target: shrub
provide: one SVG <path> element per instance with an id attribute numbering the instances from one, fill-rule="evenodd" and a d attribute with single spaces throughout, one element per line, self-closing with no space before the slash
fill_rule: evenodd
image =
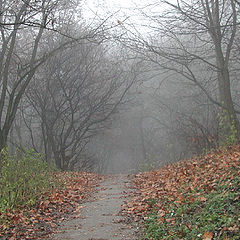
<path id="1" fill-rule="evenodd" d="M 1 153 L 1 160 L 0 183 L 0 212 L 3 212 L 9 209 L 14 209 L 20 206 L 25 207 L 34 204 L 39 197 L 43 191 L 47 191 L 51 187 L 54 182 L 53 174 L 51 174 L 51 168 L 43 160 L 40 154 L 37 153 L 32 150 L 29 150 L 24 153 L 22 157 L 17 157 L 17 155 L 10 155 L 5 148 Z"/>
<path id="2" fill-rule="evenodd" d="M 223 111 L 222 115 L 219 115 L 219 126 L 220 130 L 219 137 L 219 146 L 222 147 L 227 147 L 232 145 L 236 145 L 239 141 L 238 133 L 233 120 L 231 123 L 232 124 L 229 124 L 229 120 L 227 114 L 226 116 L 226 111 Z"/>

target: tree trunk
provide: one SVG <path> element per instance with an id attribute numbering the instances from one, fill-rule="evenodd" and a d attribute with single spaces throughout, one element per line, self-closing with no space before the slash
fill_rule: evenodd
<path id="1" fill-rule="evenodd" d="M 2 158 L 1 154 L 2 148 L 3 150 L 6 146 L 7 148 L 7 136 L 2 129 L 0 132 L 0 169 L 1 171 L 2 162 Z"/>
<path id="2" fill-rule="evenodd" d="M 229 74 L 228 63 L 224 58 L 223 54 L 220 47 L 215 45 L 216 61 L 218 70 L 217 74 L 218 80 L 219 96 L 221 103 L 223 107 L 221 111 L 222 112 L 222 116 L 224 119 L 226 123 L 225 130 L 223 133 L 225 136 L 230 133 L 230 132 L 233 126 L 235 131 L 236 129 L 236 137 L 239 138 L 240 136 L 240 130 L 239 121 L 236 114 L 232 98 L 231 89 L 230 78 Z"/>
<path id="3" fill-rule="evenodd" d="M 218 75 L 219 92 L 220 100 L 221 102 L 224 107 L 222 110 L 222 116 L 226 121 L 225 132 L 223 132 L 224 135 L 231 134 L 232 128 L 236 131 L 236 136 L 239 140 L 240 134 L 240 127 L 238 118 L 234 108 L 232 97 L 231 95 L 230 80 L 228 69 L 223 67 L 223 68 L 219 70 Z"/>
<path id="4" fill-rule="evenodd" d="M 5 129 L 4 129 L 0 131 L 0 152 L 3 148 L 7 147 L 7 140 L 8 132 L 7 135 Z"/>
<path id="5" fill-rule="evenodd" d="M 239 140 L 240 134 L 240 130 L 239 121 L 237 117 L 232 98 L 231 91 L 231 85 L 229 73 L 229 60 L 231 53 L 234 39 L 236 34 L 236 30 L 237 16 L 235 3 L 231 0 L 232 16 L 232 22 L 233 26 L 231 30 L 229 39 L 227 44 L 224 49 L 222 41 L 223 41 L 224 33 L 221 27 L 220 6 L 218 0 L 212 2 L 211 6 L 207 0 L 206 2 L 206 8 L 208 11 L 207 15 L 208 17 L 208 25 L 210 26 L 209 31 L 211 37 L 214 44 L 216 57 L 218 84 L 219 92 L 219 96 L 222 106 L 222 114 L 223 120 L 227 123 L 224 123 L 223 136 L 229 136 L 229 134 L 233 134 L 231 131 L 233 130 L 232 127 L 234 127 L 235 135 Z"/>

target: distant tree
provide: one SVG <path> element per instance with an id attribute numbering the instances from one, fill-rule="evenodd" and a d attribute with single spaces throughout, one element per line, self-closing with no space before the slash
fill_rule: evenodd
<path id="1" fill-rule="evenodd" d="M 138 32 L 131 30 L 132 38 L 126 37 L 125 43 L 133 49 L 143 54 L 145 58 L 159 66 L 165 76 L 167 72 L 170 74 L 176 73 L 182 81 L 188 80 L 192 84 L 198 87 L 208 98 L 212 103 L 221 108 L 220 113 L 225 120 L 226 134 L 233 124 L 238 136 L 240 136 L 240 129 L 239 120 L 237 116 L 240 112 L 232 97 L 231 85 L 233 78 L 231 70 L 235 64 L 233 61 L 233 52 L 238 41 L 239 23 L 239 10 L 235 0 L 214 0 L 188 1 L 180 0 L 175 2 L 162 0 L 163 1 L 154 1 L 146 7 L 140 10 L 143 16 L 149 21 L 148 30 L 153 32 L 152 37 L 145 37 Z M 218 93 L 214 90 L 217 89 Z"/>
<path id="2" fill-rule="evenodd" d="M 25 92 L 27 87 L 33 78 L 38 68 L 50 57 L 59 50 L 76 41 L 83 39 L 91 39 L 96 36 L 97 32 L 102 32 L 103 28 L 102 23 L 98 24 L 102 27 L 96 26 L 93 30 L 88 30 L 85 34 L 82 30 L 81 36 L 75 35 L 72 30 L 73 26 L 78 27 L 75 20 L 76 14 L 72 11 L 78 7 L 78 0 L 73 0 L 69 1 L 65 0 L 39 0 L 41 1 L 30 0 L 20 1 L 0 0 L 0 77 L 0 90 L 1 94 L 0 99 L 0 150 L 7 145 L 7 139 L 18 109 L 19 104 Z M 46 42 L 46 38 L 57 38 L 64 35 L 63 41 L 59 45 L 44 47 Z"/>
<path id="3" fill-rule="evenodd" d="M 58 169 L 72 169 L 76 163 L 83 161 L 78 166 L 84 166 L 84 159 L 87 166 L 91 166 L 89 161 L 95 158 L 87 156 L 84 152 L 85 147 L 91 137 L 95 135 L 106 126 L 110 124 L 109 120 L 113 114 L 117 112 L 118 107 L 125 101 L 125 95 L 135 81 L 135 74 L 128 74 L 129 68 L 122 60 L 113 58 L 107 50 L 109 48 L 98 44 L 81 41 L 83 42 L 74 44 L 69 48 L 60 50 L 55 56 L 49 58 L 40 70 L 35 76 L 26 94 L 28 102 L 37 115 L 35 122 L 38 121 L 41 127 L 41 133 L 44 146 L 44 151 L 47 161 L 53 158 Z M 33 131 L 34 124 L 27 129 Z M 30 111 L 26 108 L 26 113 Z M 82 155 L 86 156 L 83 159 Z M 31 115 L 29 119 L 31 122 Z"/>

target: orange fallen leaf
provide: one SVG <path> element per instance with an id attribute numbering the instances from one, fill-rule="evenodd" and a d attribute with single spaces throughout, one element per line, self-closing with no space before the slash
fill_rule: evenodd
<path id="1" fill-rule="evenodd" d="M 192 196 L 191 196 L 187 199 L 191 202 L 194 202 L 195 200 L 196 199 Z"/>
<path id="2" fill-rule="evenodd" d="M 161 217 L 165 216 L 166 212 L 164 210 L 160 209 L 158 212 L 158 215 Z"/>
<path id="3" fill-rule="evenodd" d="M 76 206 L 75 212 L 77 212 L 81 210 L 81 209 L 85 207 L 85 205 L 81 205 L 77 207 Z"/>
<path id="4" fill-rule="evenodd" d="M 212 240 L 213 238 L 213 233 L 211 232 L 204 232 L 203 236 L 202 237 L 203 240 Z"/>
<path id="5" fill-rule="evenodd" d="M 203 196 L 201 196 L 200 199 L 201 202 L 204 202 L 208 200 Z"/>
<path id="6" fill-rule="evenodd" d="M 164 218 L 163 217 L 159 217 L 161 218 L 158 218 L 158 223 L 161 224 L 164 222 Z"/>

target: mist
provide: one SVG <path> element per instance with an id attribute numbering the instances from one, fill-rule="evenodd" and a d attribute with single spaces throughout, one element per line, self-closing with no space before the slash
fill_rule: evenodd
<path id="1" fill-rule="evenodd" d="M 213 11 L 208 13 L 204 11 L 206 4 L 197 2 L 189 4 L 183 2 L 179 5 L 165 1 L 153 1 L 140 7 L 133 3 L 122 6 L 111 6 L 109 2 L 103 2 L 91 6 L 76 0 L 57 2 L 50 0 L 41 3 L 29 1 L 29 5 L 17 1 L 12 4 L 8 1 L 1 2 L 1 53 L 0 57 L 1 75 L 0 121 L 1 125 L 0 134 L 1 150 L 7 146 L 10 152 L 23 152 L 30 148 L 43 156 L 43 160 L 61 170 L 94 171 L 100 173 L 133 173 L 149 170 L 199 154 L 219 146 L 224 142 L 235 143 L 239 137 L 240 92 L 239 75 L 239 6 L 233 2 L 220 1 L 219 14 Z M 197 12 L 194 3 L 199 7 Z"/>

